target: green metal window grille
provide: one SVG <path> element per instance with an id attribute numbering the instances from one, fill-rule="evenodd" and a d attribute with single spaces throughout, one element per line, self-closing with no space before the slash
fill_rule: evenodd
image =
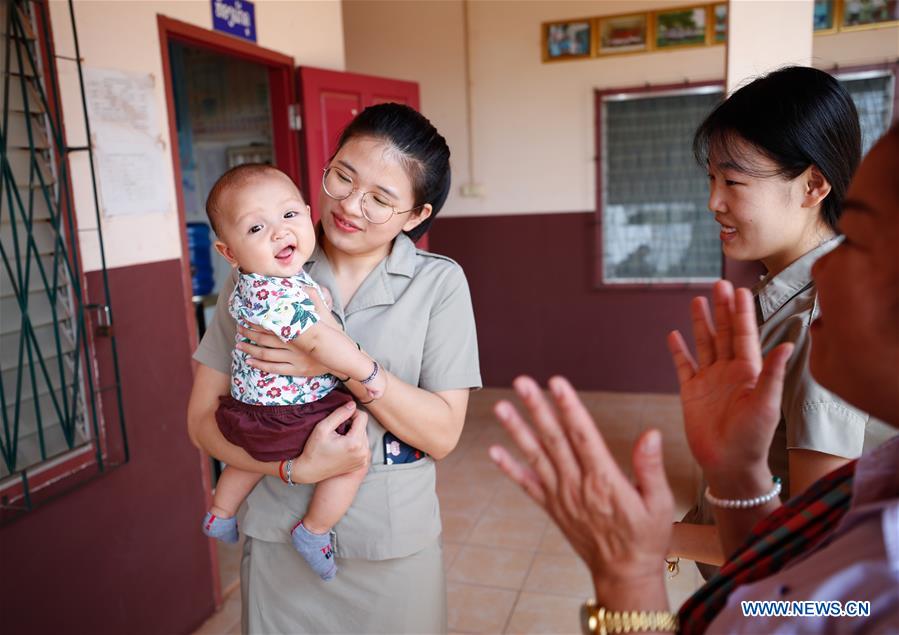
<path id="1" fill-rule="evenodd" d="M 84 152 L 93 167 L 91 144 L 70 148 L 62 131 L 56 73 L 57 64 L 69 63 L 78 74 L 87 135 L 90 139 L 73 6 L 68 2 L 75 52 L 69 57 L 56 56 L 48 30 L 49 14 L 45 1 L 0 0 L 0 30 L 2 34 L 2 69 L 0 143 L 0 377 L 0 522 L 16 517 L 42 501 L 127 461 L 129 457 L 101 232 L 100 237 L 102 288 L 91 291 L 99 300 L 90 302 L 79 257 L 75 211 L 71 195 L 70 154 Z M 91 167 L 97 233 L 100 227 L 95 178 Z"/>

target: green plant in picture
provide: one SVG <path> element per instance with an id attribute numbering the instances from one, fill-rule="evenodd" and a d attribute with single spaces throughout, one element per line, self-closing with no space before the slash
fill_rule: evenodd
<path id="1" fill-rule="evenodd" d="M 704 44 L 706 40 L 706 23 L 707 13 L 704 7 L 693 8 L 660 13 L 656 17 L 656 46 L 660 48 Z"/>

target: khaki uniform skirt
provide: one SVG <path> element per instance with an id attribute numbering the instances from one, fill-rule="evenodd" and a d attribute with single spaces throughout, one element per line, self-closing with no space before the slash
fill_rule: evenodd
<path id="1" fill-rule="evenodd" d="M 241 565 L 242 633 L 256 635 L 293 634 L 392 634 L 407 633 L 438 634 L 447 632 L 446 591 L 440 541 L 411 556 L 385 560 L 337 559 L 338 575 L 327 583 L 321 580 L 289 544 L 269 542 L 246 537 Z"/>

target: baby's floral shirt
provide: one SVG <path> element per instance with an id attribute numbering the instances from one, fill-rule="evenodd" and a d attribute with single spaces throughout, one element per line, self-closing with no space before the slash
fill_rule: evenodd
<path id="1" fill-rule="evenodd" d="M 229 305 L 230 313 L 241 326 L 257 325 L 275 333 L 285 342 L 290 342 L 320 320 L 313 303 L 306 291 L 307 286 L 320 293 L 319 286 L 304 272 L 291 277 L 278 277 L 240 272 Z M 274 406 L 303 404 L 320 400 L 336 387 L 338 380 L 331 374 L 309 377 L 301 377 L 277 375 L 253 368 L 247 364 L 248 354 L 235 348 L 232 354 L 231 377 L 231 396 L 246 404 Z M 249 341 L 238 333 L 235 341 Z"/>

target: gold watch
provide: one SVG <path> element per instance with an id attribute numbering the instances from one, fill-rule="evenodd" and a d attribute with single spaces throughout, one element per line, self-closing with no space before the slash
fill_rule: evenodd
<path id="1" fill-rule="evenodd" d="M 678 630 L 678 615 L 665 611 L 609 611 L 604 607 L 597 606 L 594 600 L 589 600 L 582 605 L 580 613 L 582 632 L 586 635 L 610 635 L 622 633 L 674 632 Z"/>

